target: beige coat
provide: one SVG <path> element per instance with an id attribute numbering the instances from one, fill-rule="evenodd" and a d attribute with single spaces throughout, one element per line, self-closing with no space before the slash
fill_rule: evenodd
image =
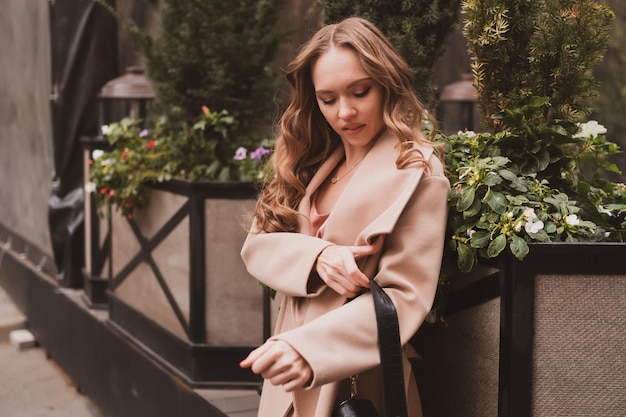
<path id="1" fill-rule="evenodd" d="M 372 256 L 360 263 L 363 272 L 376 279 L 392 299 L 398 311 L 402 344 L 406 344 L 423 322 L 432 305 L 437 285 L 441 262 L 447 213 L 447 197 L 450 187 L 440 162 L 430 149 L 423 150 L 433 169 L 426 171 L 421 167 L 398 170 L 395 165 L 398 152 L 396 148 L 397 139 L 387 132 L 375 144 L 356 170 L 325 223 L 324 240 L 310 236 L 308 219 L 311 196 L 342 158 L 343 150 L 339 149 L 322 165 L 308 186 L 299 208 L 303 216 L 299 233 L 249 234 L 242 250 L 242 256 L 250 274 L 284 295 L 273 339 L 284 340 L 296 349 L 311 366 L 314 376 L 310 386 L 292 393 L 287 393 L 265 381 L 259 412 L 259 417 L 282 417 L 293 403 L 297 417 L 329 417 L 334 406 L 349 396 L 349 376 L 359 374 L 358 385 L 359 394 L 372 400 L 382 410 L 378 374 L 379 356 L 375 315 L 371 295 L 367 292 L 349 302 L 326 286 L 314 293 L 307 293 L 307 282 L 320 252 L 329 245 L 362 245 L 379 235 L 386 236 L 382 255 Z M 421 416 L 419 396 L 407 357 L 415 353 L 409 345 L 405 345 L 405 382 L 410 416 Z"/>

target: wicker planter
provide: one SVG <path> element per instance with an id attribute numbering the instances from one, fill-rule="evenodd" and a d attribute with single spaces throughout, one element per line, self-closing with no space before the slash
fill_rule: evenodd
<path id="1" fill-rule="evenodd" d="M 250 183 L 193 182 L 174 180 L 167 183 L 155 185 L 148 205 L 129 219 L 113 214 L 111 224 L 111 275 L 109 279 L 110 323 L 139 347 L 147 350 L 192 385 L 220 385 L 257 384 L 260 380 L 250 372 L 239 368 L 238 363 L 250 350 L 264 341 L 271 329 L 270 303 L 267 293 L 247 273 L 239 255 L 246 233 L 242 225 L 243 217 L 254 205 L 255 189 Z"/>
<path id="2" fill-rule="evenodd" d="M 460 285 L 451 300 L 451 312 L 446 318 L 446 325 L 424 325 L 415 339 L 423 359 L 418 365 L 418 375 L 425 417 L 553 416 L 622 417 L 626 408 L 626 357 L 623 352 L 626 344 L 626 244 L 563 244 L 533 244 L 527 257 L 522 263 L 510 256 L 503 257 L 495 271 L 487 269 L 477 281 Z"/>

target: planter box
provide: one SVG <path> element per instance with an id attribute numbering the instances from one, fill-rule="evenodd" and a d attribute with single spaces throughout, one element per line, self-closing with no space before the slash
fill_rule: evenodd
<path id="1" fill-rule="evenodd" d="M 99 216 L 94 193 L 84 193 L 84 213 L 85 232 L 84 241 L 85 263 L 82 271 L 83 281 L 84 299 L 89 307 L 95 309 L 108 309 L 107 293 L 109 281 L 106 277 L 111 276 L 109 257 L 111 251 L 110 242 L 110 219 Z M 83 154 L 83 184 L 89 183 L 89 165 L 93 149 L 109 149 L 111 145 L 102 137 L 85 136 L 80 138 Z"/>
<path id="2" fill-rule="evenodd" d="M 423 360 L 417 365 L 425 417 L 553 416 L 622 417 L 626 408 L 626 357 L 623 350 L 626 345 L 626 245 L 621 243 L 557 244 L 532 244 L 529 255 L 522 263 L 510 255 L 501 257 L 496 272 L 488 271 L 478 281 L 456 289 L 450 301 L 451 311 L 446 317 L 446 324 L 423 325 L 415 341 Z"/>
<path id="3" fill-rule="evenodd" d="M 269 336 L 271 327 L 269 294 L 247 273 L 239 254 L 245 238 L 244 217 L 254 205 L 255 187 L 250 183 L 172 181 L 154 185 L 147 207 L 135 212 L 131 220 L 114 213 L 111 218 L 111 230 L 110 323 L 139 347 L 149 351 L 191 385 L 257 385 L 261 379 L 249 371 L 240 369 L 237 363 Z"/>

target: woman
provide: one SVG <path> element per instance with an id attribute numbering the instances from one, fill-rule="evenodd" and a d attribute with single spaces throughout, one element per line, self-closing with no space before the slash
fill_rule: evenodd
<path id="1" fill-rule="evenodd" d="M 333 407 L 350 396 L 350 376 L 358 375 L 357 387 L 359 396 L 369 398 L 382 412 L 376 322 L 372 298 L 368 291 L 369 279 L 375 279 L 389 295 L 397 308 L 404 354 L 405 382 L 410 415 L 421 416 L 419 398 L 408 358 L 416 354 L 407 343 L 421 325 L 430 309 L 436 292 L 443 247 L 449 187 L 436 145 L 425 138 L 420 126 L 427 113 L 412 91 L 411 71 L 386 38 L 371 23 L 355 17 L 321 28 L 288 66 L 286 77 L 292 88 L 291 102 L 282 117 L 272 162 L 275 174 L 259 195 L 253 225 L 241 253 L 250 274 L 283 295 L 275 334 L 240 363 L 265 378 L 258 416 L 330 417 Z"/>

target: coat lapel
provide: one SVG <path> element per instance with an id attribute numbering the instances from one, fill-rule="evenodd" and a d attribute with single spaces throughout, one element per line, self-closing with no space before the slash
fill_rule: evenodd
<path id="1" fill-rule="evenodd" d="M 395 164 L 398 154 L 396 137 L 386 131 L 377 141 L 356 170 L 332 210 L 325 227 L 325 239 L 343 245 L 363 245 L 370 237 L 380 234 L 390 233 L 408 200 L 413 194 L 424 172 L 424 165 L 413 168 L 397 169 Z M 300 212 L 307 217 L 301 221 L 301 231 L 306 234 L 310 229 L 307 219 L 310 213 L 310 198 L 343 157 L 343 150 L 340 146 L 320 168 L 308 186 L 299 208 Z M 421 150 L 426 160 L 430 158 L 433 149 L 423 147 Z"/>
<path id="2" fill-rule="evenodd" d="M 320 167 L 311 180 L 305 191 L 305 194 L 299 204 L 298 211 L 305 216 L 300 218 L 300 233 L 310 234 L 310 226 L 309 219 L 311 207 L 311 197 L 337 165 L 342 159 L 344 155 L 343 147 L 339 146 L 324 162 Z"/>

